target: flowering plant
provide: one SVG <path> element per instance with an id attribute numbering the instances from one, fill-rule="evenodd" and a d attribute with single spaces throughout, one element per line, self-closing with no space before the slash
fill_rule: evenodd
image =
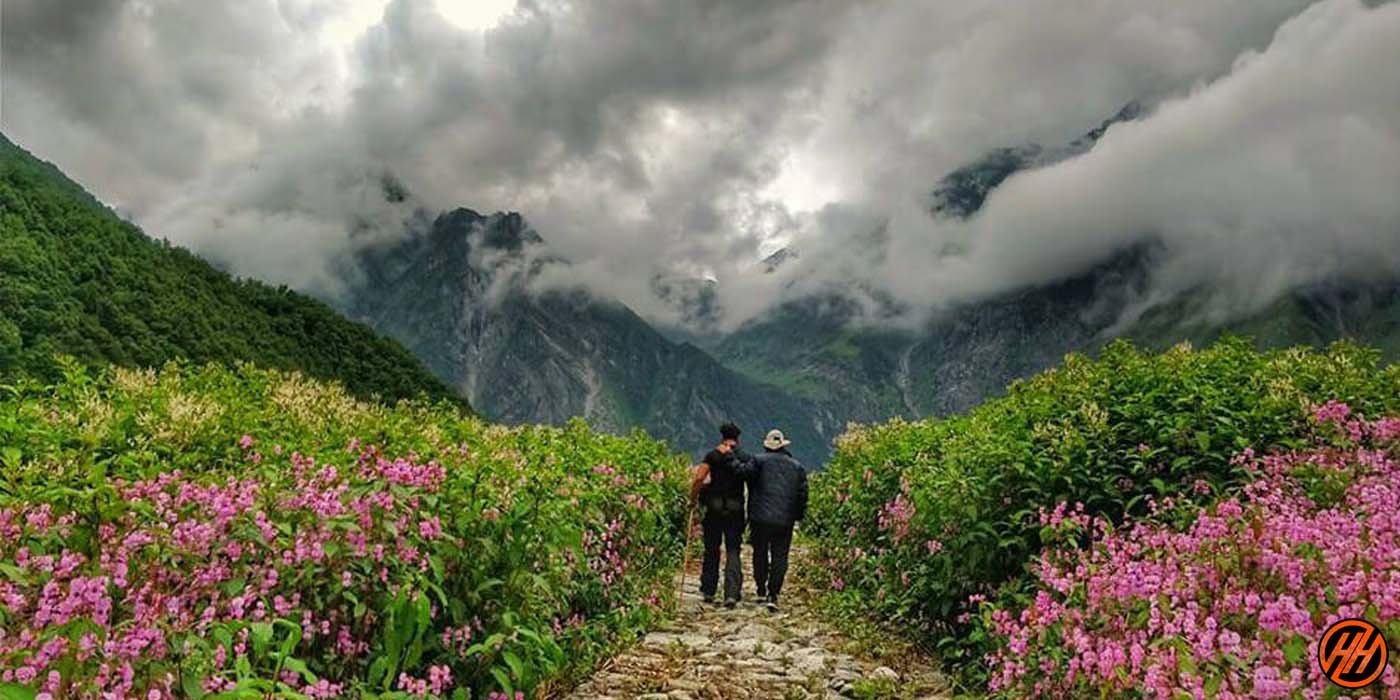
<path id="1" fill-rule="evenodd" d="M 1345 618 L 1364 618 L 1379 624 L 1392 643 L 1400 639 L 1400 521 L 1394 510 L 1400 499 L 1400 419 L 1360 420 L 1342 403 L 1330 402 L 1314 410 L 1315 419 L 1333 431 L 1320 436 L 1315 447 L 1262 457 L 1247 449 L 1236 458 L 1253 478 L 1238 496 L 1224 498 L 1206 508 L 1180 508 L 1183 524 L 1150 519 L 1121 528 L 1073 509 L 1058 508 L 1044 517 L 1048 525 L 1073 535 L 1039 557 L 1034 590 L 982 605 L 980 618 L 997 643 L 989 657 L 992 689 L 1009 696 L 1108 696 L 1258 698 L 1326 696 L 1329 686 L 1317 662 L 1317 642 L 1332 623 Z M 1379 680 L 1391 697 L 1400 697 L 1400 675 L 1394 658 Z M 1159 505 L 1159 516 L 1170 516 L 1173 503 Z"/>
<path id="2" fill-rule="evenodd" d="M 390 409 L 350 400 L 339 389 L 257 369 L 170 368 L 159 374 L 116 370 L 96 378 L 80 375 L 54 388 L 26 387 L 0 402 L 0 444 L 7 445 L 7 468 L 0 482 L 0 690 L 36 698 L 323 697 L 516 697 L 586 665 L 619 633 L 646 624 L 680 554 L 684 464 L 643 436 L 619 438 L 595 434 L 585 427 L 504 429 L 462 416 L 450 407 L 407 403 Z"/>
<path id="3" fill-rule="evenodd" d="M 1117 340 L 1094 358 L 1071 354 L 1059 367 L 1012 384 L 1005 394 L 963 414 L 914 422 L 897 419 L 877 426 L 852 426 L 840 439 L 826 469 L 813 480 L 812 500 L 804 530 L 815 542 L 813 576 L 842 608 L 878 618 L 932 647 L 974 687 L 987 682 L 985 659 L 994 642 L 986 628 L 974 624 L 974 602 L 1007 586 L 1029 590 L 1036 582 L 1030 569 L 1045 546 L 1088 534 L 1073 522 L 1098 518 L 1119 526 L 1153 515 L 1148 505 L 1172 499 L 1183 505 L 1207 503 L 1253 479 L 1246 462 L 1231 459 L 1245 448 L 1267 451 L 1305 446 L 1317 430 L 1308 407 L 1335 398 L 1368 415 L 1400 414 L 1400 365 L 1380 366 L 1376 351 L 1342 343 L 1321 351 L 1299 349 L 1259 353 L 1247 340 L 1228 338 L 1202 351 L 1182 345 L 1160 354 L 1145 353 Z M 1070 504 L 1054 522 L 1040 520 L 1062 504 Z"/>

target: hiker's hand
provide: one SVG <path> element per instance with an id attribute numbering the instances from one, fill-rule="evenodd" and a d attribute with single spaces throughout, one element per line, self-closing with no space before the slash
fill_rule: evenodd
<path id="1" fill-rule="evenodd" d="M 691 480 L 690 496 L 692 503 L 698 500 L 699 493 L 703 486 L 709 482 L 709 466 L 703 463 L 696 466 L 692 475 Z"/>

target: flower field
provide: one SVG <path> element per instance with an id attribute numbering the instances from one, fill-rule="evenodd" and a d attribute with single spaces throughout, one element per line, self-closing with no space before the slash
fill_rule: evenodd
<path id="1" fill-rule="evenodd" d="M 1055 573 L 1083 571 L 1050 546 L 1063 543 L 1065 523 L 1100 523 L 1127 534 L 1135 527 L 1185 526 L 1204 505 L 1252 502 L 1244 485 L 1259 482 L 1267 467 L 1240 454 L 1291 453 L 1303 461 L 1320 449 L 1314 408 L 1334 399 L 1365 416 L 1400 415 L 1400 368 L 1381 366 L 1376 352 L 1343 343 L 1320 352 L 1301 350 L 1259 352 L 1242 339 L 1227 339 L 1201 351 L 1182 346 L 1154 356 L 1116 341 L 1093 360 L 1072 354 L 1061 367 L 1013 384 L 1005 395 L 962 415 L 941 419 L 854 427 L 843 436 L 826 471 L 814 480 L 808 530 L 819 556 L 811 574 L 829 589 L 833 608 L 871 616 L 936 649 L 969 689 L 993 688 L 1012 696 L 1052 691 L 1070 695 L 1121 695 L 1125 685 L 1081 687 L 1090 669 L 1057 665 L 1071 627 L 1035 626 L 1018 617 L 1043 595 L 1069 595 L 1053 587 Z M 1191 695 L 1197 680 L 1213 689 L 1256 688 L 1222 672 L 1147 677 L 1146 665 L 1130 677 L 1137 689 L 1158 681 Z M 1137 537 L 1168 532 L 1149 529 L 1119 536 L 1124 545 Z M 1297 665 L 1273 664 L 1286 685 Z M 1068 610 L 1078 610 L 1083 600 L 1050 597 Z M 998 609 L 1012 615 L 1011 620 L 982 618 Z M 1287 639 L 1287 654 L 1296 656 L 1298 642 Z M 1023 670 L 1018 664 L 1032 655 L 1035 667 Z M 1318 609 L 1310 624 L 1323 624 L 1326 616 Z M 1090 605 L 1085 618 L 1107 613 Z M 1247 659 L 1251 672 L 1268 664 Z M 1160 647 L 1150 647 L 1149 657 L 1162 658 Z M 1224 540 L 1246 546 L 1228 533 Z"/>
<path id="2" fill-rule="evenodd" d="M 559 429 L 493 427 L 449 407 L 402 403 L 392 408 L 357 401 L 337 387 L 249 367 L 229 370 L 170 366 L 157 373 L 114 369 L 96 377 L 72 366 L 55 387 L 17 386 L 0 388 L 0 698 L 111 698 L 536 697 L 565 675 L 586 669 L 599 655 L 653 618 L 680 555 L 684 510 L 684 461 L 646 437 L 596 435 L 579 422 Z"/>
<path id="3" fill-rule="evenodd" d="M 1042 518 L 1060 544 L 1048 548 L 1037 563 L 1035 593 L 1027 606 L 1011 600 L 983 605 L 981 618 L 994 637 L 992 689 L 1014 696 L 1140 695 L 1172 699 L 1183 691 L 1195 697 L 1244 698 L 1325 697 L 1329 687 L 1317 661 L 1317 642 L 1332 623 L 1352 617 L 1376 621 L 1392 644 L 1400 638 L 1400 520 L 1394 511 L 1400 500 L 1400 419 L 1357 420 L 1344 404 L 1331 403 L 1317 409 L 1318 421 L 1335 430 L 1336 438 L 1320 437 L 1313 448 L 1259 458 L 1247 450 L 1238 461 L 1253 477 L 1240 496 L 1227 497 L 1203 509 L 1183 509 L 1184 525 L 1146 520 L 1121 529 L 1063 506 Z M 1400 662 L 1394 659 L 1378 681 L 1392 697 L 1400 697 Z"/>

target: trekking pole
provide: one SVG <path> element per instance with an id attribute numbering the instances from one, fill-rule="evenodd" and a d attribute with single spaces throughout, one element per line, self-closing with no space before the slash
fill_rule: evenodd
<path id="1" fill-rule="evenodd" d="M 692 535 L 694 528 L 694 519 L 696 503 L 694 499 L 691 499 L 688 508 L 684 541 L 682 568 L 679 585 L 677 591 L 677 605 L 679 609 L 681 602 L 686 578 L 688 570 L 688 565 L 690 557 L 690 548 L 692 541 Z"/>

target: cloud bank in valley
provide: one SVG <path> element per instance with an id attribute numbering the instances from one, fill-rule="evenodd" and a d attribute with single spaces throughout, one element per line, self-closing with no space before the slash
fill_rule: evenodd
<path id="1" fill-rule="evenodd" d="M 1296 286 L 1342 277 L 1369 279 L 1393 277 L 1400 253 L 1400 85 L 1376 69 L 1400 64 L 1400 5 L 1385 5 L 1369 11 L 1358 3 L 1334 2 L 1316 5 L 1284 25 L 1266 49 L 1241 55 L 1228 74 L 1184 94 L 1170 96 L 1145 120 L 1114 125 L 1090 152 L 1059 164 L 1013 176 L 990 196 L 983 211 L 969 222 L 934 226 L 933 237 L 967 241 L 967 252 L 955 258 L 927 260 L 929 228 L 913 213 L 896 219 L 887 270 L 876 278 L 888 280 L 896 297 L 908 299 L 974 296 L 1070 275 L 1138 242 L 1160 242 L 1165 253 L 1155 292 L 1163 297 L 1200 285 L 1215 287 L 1231 312 L 1250 311 Z M 922 276 L 907 266 L 909 260 L 928 264 Z"/>
<path id="2" fill-rule="evenodd" d="M 1137 241 L 1164 242 L 1159 294 L 1200 284 L 1220 285 L 1234 298 L 1256 302 L 1302 281 L 1394 268 L 1400 217 L 1393 191 L 1399 182 L 1400 84 L 1385 73 L 1400 60 L 1400 6 L 1347 0 L 1252 2 L 1091 1 L 1069 9 L 1055 0 L 984 3 L 892 1 L 585 3 L 526 0 L 484 32 L 449 23 L 432 0 L 266 0 L 192 5 L 171 0 L 8 0 L 4 20 L 4 129 L 8 135 L 58 164 L 154 234 L 185 244 L 241 273 L 333 295 L 357 241 L 400 234 L 410 207 L 520 210 L 573 267 L 550 278 L 620 298 L 654 320 L 675 320 L 677 310 L 655 296 L 655 277 L 713 277 L 727 324 L 753 317 L 778 300 L 835 283 L 888 295 L 916 312 L 1074 273 Z M 1010 178 L 969 222 L 934 221 L 922 205 L 941 176 L 997 146 L 1067 142 L 1134 99 L 1155 107 L 1145 120 L 1113 127 L 1090 153 Z M 784 243 L 803 251 L 800 259 L 769 275 L 755 261 Z M 395 205 L 382 197 L 387 172 L 416 198 Z"/>

